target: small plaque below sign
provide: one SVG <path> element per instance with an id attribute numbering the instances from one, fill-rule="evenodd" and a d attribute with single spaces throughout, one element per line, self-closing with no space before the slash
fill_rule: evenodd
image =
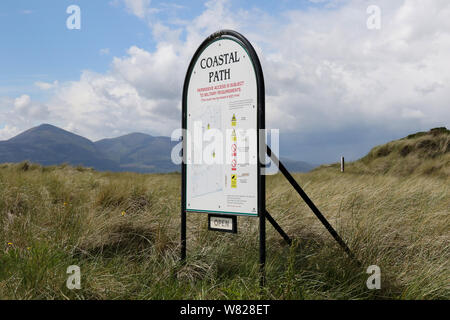
<path id="1" fill-rule="evenodd" d="M 237 217 L 235 216 L 213 215 L 209 214 L 211 215 L 208 215 L 208 228 L 209 230 L 225 232 L 233 233 L 237 233 Z"/>

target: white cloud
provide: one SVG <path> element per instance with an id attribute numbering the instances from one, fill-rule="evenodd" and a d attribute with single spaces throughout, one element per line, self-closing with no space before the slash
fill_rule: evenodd
<path id="1" fill-rule="evenodd" d="M 102 55 L 109 55 L 110 53 L 110 49 L 108 48 L 103 48 L 99 50 L 99 54 Z"/>
<path id="2" fill-rule="evenodd" d="M 217 17 L 223 22 L 223 27 L 232 27 L 237 25 L 225 17 L 229 14 L 223 1 L 219 1 L 215 8 L 212 2 L 207 4 L 207 8 L 200 16 L 195 19 L 187 32 L 188 39 L 180 40 L 181 30 L 173 29 L 160 23 L 155 23 L 153 30 L 154 37 L 159 40 L 156 50 L 152 52 L 133 46 L 128 49 L 126 56 L 113 58 L 111 69 L 105 74 L 84 71 L 79 81 L 70 82 L 60 86 L 55 95 L 48 103 L 48 108 L 56 123 L 67 129 L 84 135 L 94 140 L 106 137 L 116 136 L 134 131 L 141 131 L 159 135 L 168 135 L 180 125 L 181 97 L 181 90 L 187 66 L 196 48 L 205 36 L 214 31 L 217 26 Z"/>
<path id="3" fill-rule="evenodd" d="M 164 90 L 169 87 L 169 83 L 155 82 L 150 81 L 155 77 L 141 78 L 141 74 L 135 74 L 133 68 L 133 61 L 140 58 L 139 56 L 141 49 L 135 48 L 130 50 L 130 56 L 123 59 L 116 59 L 115 64 L 121 64 L 119 69 L 111 71 L 108 75 L 104 75 L 87 71 L 83 72 L 80 81 L 69 83 L 61 88 L 49 103 L 50 114 L 57 116 L 55 120 L 65 128 L 84 135 L 94 139 L 115 136 L 126 133 L 137 131 L 168 135 L 172 128 L 176 127 L 178 123 L 176 119 L 179 111 L 179 100 L 166 94 L 149 97 L 142 94 L 148 86 L 149 90 L 154 86 L 155 93 L 158 88 Z M 130 70 L 123 70 L 128 63 Z"/>
<path id="4" fill-rule="evenodd" d="M 52 83 L 43 82 L 37 81 L 39 82 L 35 82 L 35 85 L 42 90 L 48 90 L 57 88 L 59 84 L 59 82 L 57 80 Z"/>
<path id="5" fill-rule="evenodd" d="M 422 111 L 415 109 L 405 108 L 401 110 L 401 113 L 402 117 L 407 118 L 413 118 L 420 119 L 424 117 L 424 115 Z"/>
<path id="6" fill-rule="evenodd" d="M 27 108 L 31 105 L 31 101 L 30 96 L 26 95 L 23 95 L 15 99 L 14 103 L 14 107 L 19 111 L 25 110 Z"/>
<path id="7" fill-rule="evenodd" d="M 449 81 L 450 61 L 448 57 L 450 46 L 450 30 L 448 21 L 445 17 L 450 15 L 450 3 L 442 1 L 425 1 L 409 0 L 399 4 L 386 1 L 377 1 L 382 10 L 383 28 L 379 31 L 370 31 L 365 28 L 365 6 L 356 0 L 338 9 L 323 11 L 315 10 L 290 12 L 285 15 L 286 23 L 280 24 L 267 33 L 262 56 L 267 88 L 267 120 L 272 127 L 281 127 L 293 132 L 340 130 L 349 126 L 361 123 L 393 130 L 400 126 L 409 125 L 405 122 L 412 118 L 421 122 L 409 122 L 412 131 L 417 125 L 432 126 L 439 123 L 448 125 L 450 121 L 450 90 L 445 90 Z"/>
<path id="8" fill-rule="evenodd" d="M 15 114 L 22 118 L 40 119 L 44 119 L 48 115 L 48 111 L 47 106 L 36 102 L 32 102 L 29 95 L 24 94 L 14 100 L 14 110 Z"/>
<path id="9" fill-rule="evenodd" d="M 129 12 L 135 15 L 140 18 L 144 18 L 150 11 L 150 5 L 151 1 L 149 0 L 124 0 L 124 3 Z"/>
<path id="10" fill-rule="evenodd" d="M 0 131 L 0 140 L 5 140 L 10 138 L 22 131 L 26 130 L 43 122 L 48 122 L 50 116 L 47 105 L 34 101 L 32 99 L 29 95 L 23 94 L 16 98 L 0 97 L 0 128 L 3 124 L 3 128 Z"/>
<path id="11" fill-rule="evenodd" d="M 0 141 L 6 140 L 20 133 L 21 130 L 18 128 L 14 126 L 11 126 L 7 124 L 2 128 L 0 128 Z"/>
<path id="12" fill-rule="evenodd" d="M 319 132 L 335 136 L 356 127 L 379 132 L 399 132 L 403 130 L 420 130 L 437 125 L 449 125 L 450 77 L 450 3 L 446 0 L 407 0 L 400 2 L 384 0 L 375 1 L 382 13 L 382 29 L 377 31 L 366 29 L 366 2 L 352 1 L 326 1 L 329 6 L 326 10 L 315 9 L 287 11 L 280 17 L 259 9 L 246 10 L 231 8 L 229 1 L 210 1 L 206 3 L 204 11 L 191 21 L 177 20 L 177 25 L 152 22 L 151 27 L 157 46 L 152 52 L 132 45 L 124 57 L 114 57 L 109 72 L 102 74 L 84 70 L 80 80 L 56 85 L 55 95 L 46 104 L 53 123 L 94 139 L 115 136 L 133 131 L 140 131 L 166 135 L 180 125 L 181 90 L 186 70 L 193 53 L 206 36 L 222 28 L 236 29 L 248 37 L 255 47 L 261 59 L 266 83 L 266 117 L 269 127 L 282 129 L 282 133 L 294 133 L 298 138 Z M 150 10 L 150 1 L 124 1 L 129 11 L 141 18 L 146 17 Z M 26 97 L 19 97 L 18 104 L 26 104 Z M 18 123 L 13 126 L 27 129 Z"/>

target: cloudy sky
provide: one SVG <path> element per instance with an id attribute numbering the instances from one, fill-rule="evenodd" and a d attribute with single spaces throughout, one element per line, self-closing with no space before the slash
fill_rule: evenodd
<path id="1" fill-rule="evenodd" d="M 280 129 L 281 155 L 316 163 L 337 162 L 342 154 L 348 159 L 358 159 L 375 145 L 438 126 L 450 127 L 450 0 L 310 0 L 252 1 L 220 0 L 216 1 L 84 0 L 43 0 L 39 1 L 9 0 L 0 2 L 0 140 L 5 140 L 30 127 L 44 123 L 50 123 L 95 140 L 138 131 L 156 135 L 167 135 L 180 126 L 181 90 L 187 66 L 195 50 L 205 37 L 222 28 L 234 29 L 242 33 L 252 42 L 261 60 L 266 84 L 266 127 Z M 75 3 L 81 10 L 80 30 L 67 28 L 67 8 Z"/>

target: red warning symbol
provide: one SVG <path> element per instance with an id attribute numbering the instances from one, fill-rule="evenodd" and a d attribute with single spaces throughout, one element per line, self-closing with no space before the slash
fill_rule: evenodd
<path id="1" fill-rule="evenodd" d="M 237 162 L 236 159 L 233 159 L 231 163 L 232 169 L 234 172 L 236 169 Z"/>
<path id="2" fill-rule="evenodd" d="M 232 144 L 231 148 L 232 150 L 232 156 L 236 156 L 237 147 L 236 144 Z"/>

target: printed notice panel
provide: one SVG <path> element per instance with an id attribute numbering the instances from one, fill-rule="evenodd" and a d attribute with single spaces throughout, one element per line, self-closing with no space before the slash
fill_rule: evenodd
<path id="1" fill-rule="evenodd" d="M 188 134 L 186 149 L 186 211 L 222 213 L 254 216 L 258 215 L 258 177 L 257 154 L 257 83 L 253 64 L 247 52 L 240 43 L 230 38 L 222 38 L 211 43 L 201 52 L 194 65 L 189 80 L 186 105 L 186 127 Z M 201 150 L 195 147 L 195 142 L 199 140 L 199 135 L 203 137 Z M 222 133 L 222 144 L 216 142 L 217 132 Z"/>

